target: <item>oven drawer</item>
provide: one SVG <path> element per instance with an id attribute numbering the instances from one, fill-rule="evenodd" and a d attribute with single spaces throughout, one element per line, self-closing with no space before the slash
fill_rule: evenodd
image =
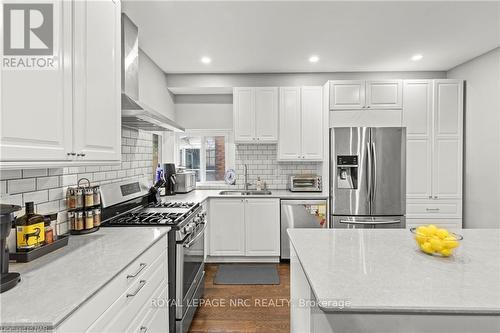
<path id="1" fill-rule="evenodd" d="M 163 252 L 140 276 L 138 280 L 133 283 L 92 325 L 87 331 L 90 332 L 124 332 L 136 316 L 145 305 L 152 303 L 152 298 L 158 295 L 153 294 L 161 284 L 166 284 L 168 271 L 167 262 L 167 253 Z"/>
<path id="2" fill-rule="evenodd" d="M 407 203 L 407 210 L 406 215 L 410 218 L 425 218 L 429 217 L 440 218 L 461 218 L 462 214 L 462 206 L 460 200 L 412 200 Z"/>

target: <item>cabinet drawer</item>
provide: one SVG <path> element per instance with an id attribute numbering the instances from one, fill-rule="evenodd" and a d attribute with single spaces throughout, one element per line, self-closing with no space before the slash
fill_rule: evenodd
<path id="1" fill-rule="evenodd" d="M 166 254 L 167 252 L 167 238 L 165 237 L 154 244 L 129 265 L 113 279 L 88 300 L 68 318 L 57 327 L 57 331 L 64 332 L 82 332 L 88 329 L 113 303 L 130 288 L 137 284 L 144 274 L 151 269 L 154 261 L 161 256 L 164 257 L 164 264 L 167 264 Z M 126 277 L 130 275 L 136 275 L 128 278 Z"/>
<path id="2" fill-rule="evenodd" d="M 124 332 L 137 314 L 145 306 L 151 304 L 151 298 L 155 296 L 154 292 L 161 284 L 166 284 L 167 278 L 167 253 L 165 252 L 160 255 L 148 269 L 141 275 L 139 280 L 135 282 L 97 319 L 86 332 Z"/>
<path id="3" fill-rule="evenodd" d="M 411 218 L 414 217 L 419 217 L 426 218 L 424 217 L 447 218 L 461 218 L 462 213 L 461 202 L 457 201 L 443 201 L 427 200 L 429 201 L 407 202 L 407 217 Z"/>
<path id="4" fill-rule="evenodd" d="M 407 229 L 411 228 L 412 227 L 417 227 L 421 225 L 426 225 L 433 224 L 440 228 L 445 228 L 451 230 L 455 230 L 459 231 L 462 227 L 462 219 L 449 219 L 443 218 L 445 219 L 407 219 L 406 221 L 406 225 Z"/>
<path id="5" fill-rule="evenodd" d="M 168 283 L 162 283 L 158 289 L 153 292 L 152 299 L 156 300 L 156 304 L 150 302 L 146 303 L 134 319 L 131 325 L 127 328 L 126 332 L 142 333 L 149 332 L 153 333 L 158 332 L 166 332 L 169 326 L 168 323 L 169 318 L 168 289 Z"/>

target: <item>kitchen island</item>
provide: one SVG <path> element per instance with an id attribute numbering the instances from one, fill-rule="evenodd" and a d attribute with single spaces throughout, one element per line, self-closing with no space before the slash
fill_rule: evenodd
<path id="1" fill-rule="evenodd" d="M 464 240 L 453 256 L 446 258 L 427 255 L 420 251 L 408 230 L 371 230 L 355 229 L 345 230 L 288 229 L 292 249 L 291 266 L 291 332 L 322 332 L 348 333 L 367 332 L 500 332 L 500 230 L 461 230 Z"/>
<path id="2" fill-rule="evenodd" d="M 153 264 L 155 254 L 166 253 L 167 249 L 166 233 L 171 229 L 167 227 L 161 228 L 144 227 L 138 228 L 102 228 L 97 232 L 91 234 L 71 237 L 67 246 L 28 263 L 19 264 L 11 262 L 10 271 L 21 273 L 21 282 L 14 288 L 5 292 L 0 295 L 0 331 L 85 331 L 84 325 L 93 323 L 113 303 L 115 294 L 122 294 L 121 288 L 135 288 L 137 281 L 129 277 L 144 278 Z M 136 264 L 137 259 L 144 265 L 143 269 Z M 158 263 L 166 266 L 166 255 L 164 261 Z M 166 271 L 161 278 L 166 281 Z"/>

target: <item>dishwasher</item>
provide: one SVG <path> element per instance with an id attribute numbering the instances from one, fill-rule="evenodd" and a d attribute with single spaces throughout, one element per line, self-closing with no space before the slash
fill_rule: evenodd
<path id="1" fill-rule="evenodd" d="M 290 260 L 290 244 L 287 229 L 292 228 L 328 228 L 326 209 L 327 205 L 327 200 L 281 200 L 281 259 Z"/>

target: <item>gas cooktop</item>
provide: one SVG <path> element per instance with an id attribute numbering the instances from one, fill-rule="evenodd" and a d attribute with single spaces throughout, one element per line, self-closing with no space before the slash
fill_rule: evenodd
<path id="1" fill-rule="evenodd" d="M 152 203 L 147 206 L 149 208 L 176 208 L 189 209 L 194 207 L 198 205 L 197 203 L 191 202 L 163 202 L 159 203 Z"/>
<path id="2" fill-rule="evenodd" d="M 140 211 L 138 212 L 132 212 L 125 214 L 121 216 L 108 221 L 108 225 L 143 225 L 141 226 L 150 225 L 164 225 L 173 226 L 179 223 L 181 218 L 184 214 L 180 213 L 166 212 L 146 212 Z"/>

